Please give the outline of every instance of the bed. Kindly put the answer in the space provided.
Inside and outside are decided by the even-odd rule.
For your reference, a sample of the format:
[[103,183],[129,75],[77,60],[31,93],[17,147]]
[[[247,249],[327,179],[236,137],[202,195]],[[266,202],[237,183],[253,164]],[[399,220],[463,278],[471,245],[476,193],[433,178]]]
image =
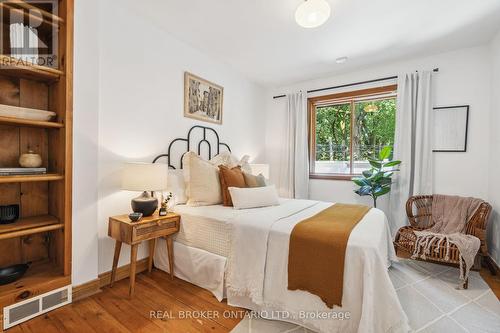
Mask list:
[[[349,237],[345,256],[342,307],[335,306],[330,310],[319,297],[304,291],[291,291],[287,289],[288,248],[291,230],[298,223],[335,204],[309,200],[281,199],[278,206],[239,210],[219,205],[196,207],[177,205],[172,209],[181,215],[181,229],[174,241],[175,275],[212,292],[219,301],[226,298],[229,305],[237,306],[257,311],[263,317],[291,322],[319,332],[409,332],[408,320],[400,304],[388,274],[387,269],[396,258],[385,213],[377,209],[371,209],[354,228]],[[156,267],[168,273],[168,261],[164,239],[157,242],[154,261]]]

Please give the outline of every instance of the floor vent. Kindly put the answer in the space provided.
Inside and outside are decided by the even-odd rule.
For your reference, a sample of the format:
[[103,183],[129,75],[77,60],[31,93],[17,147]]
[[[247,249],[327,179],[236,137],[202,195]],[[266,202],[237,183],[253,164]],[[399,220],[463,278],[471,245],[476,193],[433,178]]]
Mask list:
[[28,320],[42,314],[67,304],[71,303],[72,297],[72,287],[70,285],[38,296],[3,308],[3,328],[4,330]]

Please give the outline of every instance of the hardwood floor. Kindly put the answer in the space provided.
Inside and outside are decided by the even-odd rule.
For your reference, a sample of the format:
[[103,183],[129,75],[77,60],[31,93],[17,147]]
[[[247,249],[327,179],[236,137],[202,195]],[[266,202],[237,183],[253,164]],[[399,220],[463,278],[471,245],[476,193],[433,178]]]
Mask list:
[[128,298],[129,286],[129,279],[124,279],[115,283],[113,288],[105,287],[102,292],[36,318],[8,330],[7,333],[28,332],[32,333],[73,332],[104,332],[108,333],[115,332],[211,332],[224,333],[229,332],[240,322],[246,310],[229,306],[225,303],[218,302],[210,292],[179,279],[171,281],[169,275],[155,268],[151,274],[143,273],[137,275],[135,296],[132,300]]
[[[8,330],[8,333],[28,332],[32,333],[83,332],[87,333],[100,332],[169,332],[173,333],[198,332],[208,332],[225,333],[229,332],[240,322],[246,310],[229,306],[225,303],[218,302],[210,292],[179,279],[171,280],[168,274],[154,268],[152,274],[142,273],[137,275],[135,296],[131,301],[128,297],[129,279],[124,279],[115,283],[114,288],[104,287],[102,292],[36,318]],[[483,268],[480,273],[500,300],[500,275],[492,276],[487,269]]]

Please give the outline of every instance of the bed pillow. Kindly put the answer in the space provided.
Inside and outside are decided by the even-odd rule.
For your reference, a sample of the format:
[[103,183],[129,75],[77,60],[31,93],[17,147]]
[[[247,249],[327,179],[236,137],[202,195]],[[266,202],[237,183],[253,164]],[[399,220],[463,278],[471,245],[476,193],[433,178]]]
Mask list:
[[223,165],[219,165],[219,175],[221,187],[223,203],[224,206],[233,206],[232,199],[231,201],[231,196],[228,190],[228,187],[233,187],[242,188],[246,187],[245,179],[242,171],[241,170],[241,166],[237,166],[232,168],[231,169]]
[[267,185],[265,177],[261,174],[260,174],[256,176],[252,174],[244,172],[243,173],[245,179],[246,187],[263,187]]
[[245,188],[229,187],[229,189],[234,209],[243,209],[273,206],[279,205],[279,198],[275,186],[271,184],[271,186],[260,187],[250,188]]
[[186,204],[187,200],[185,183],[184,174],[183,170],[175,169],[169,169],[167,176],[167,191],[173,193],[173,197],[175,204]]
[[228,151],[224,151],[215,156],[210,160],[210,164],[211,163],[216,166],[223,165],[229,168],[232,168],[237,166],[241,166],[243,171],[246,172],[251,173],[251,168],[248,162],[250,157],[246,155],[239,159]]
[[182,157],[187,200],[187,206],[201,206],[221,204],[222,200],[221,188],[220,184],[218,168],[203,159],[193,152],[188,152]]

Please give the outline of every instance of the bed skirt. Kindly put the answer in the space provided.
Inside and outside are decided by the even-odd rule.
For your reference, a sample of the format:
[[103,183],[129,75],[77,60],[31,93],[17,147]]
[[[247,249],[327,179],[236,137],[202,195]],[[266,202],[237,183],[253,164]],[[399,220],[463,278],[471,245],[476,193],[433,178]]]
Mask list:
[[[226,298],[225,291],[225,271],[227,259],[216,254],[182,244],[174,241],[174,275],[179,278],[212,292],[219,302]],[[169,263],[166,248],[166,243],[165,239],[161,238],[157,240],[154,258],[154,264],[156,268],[169,273]]]

